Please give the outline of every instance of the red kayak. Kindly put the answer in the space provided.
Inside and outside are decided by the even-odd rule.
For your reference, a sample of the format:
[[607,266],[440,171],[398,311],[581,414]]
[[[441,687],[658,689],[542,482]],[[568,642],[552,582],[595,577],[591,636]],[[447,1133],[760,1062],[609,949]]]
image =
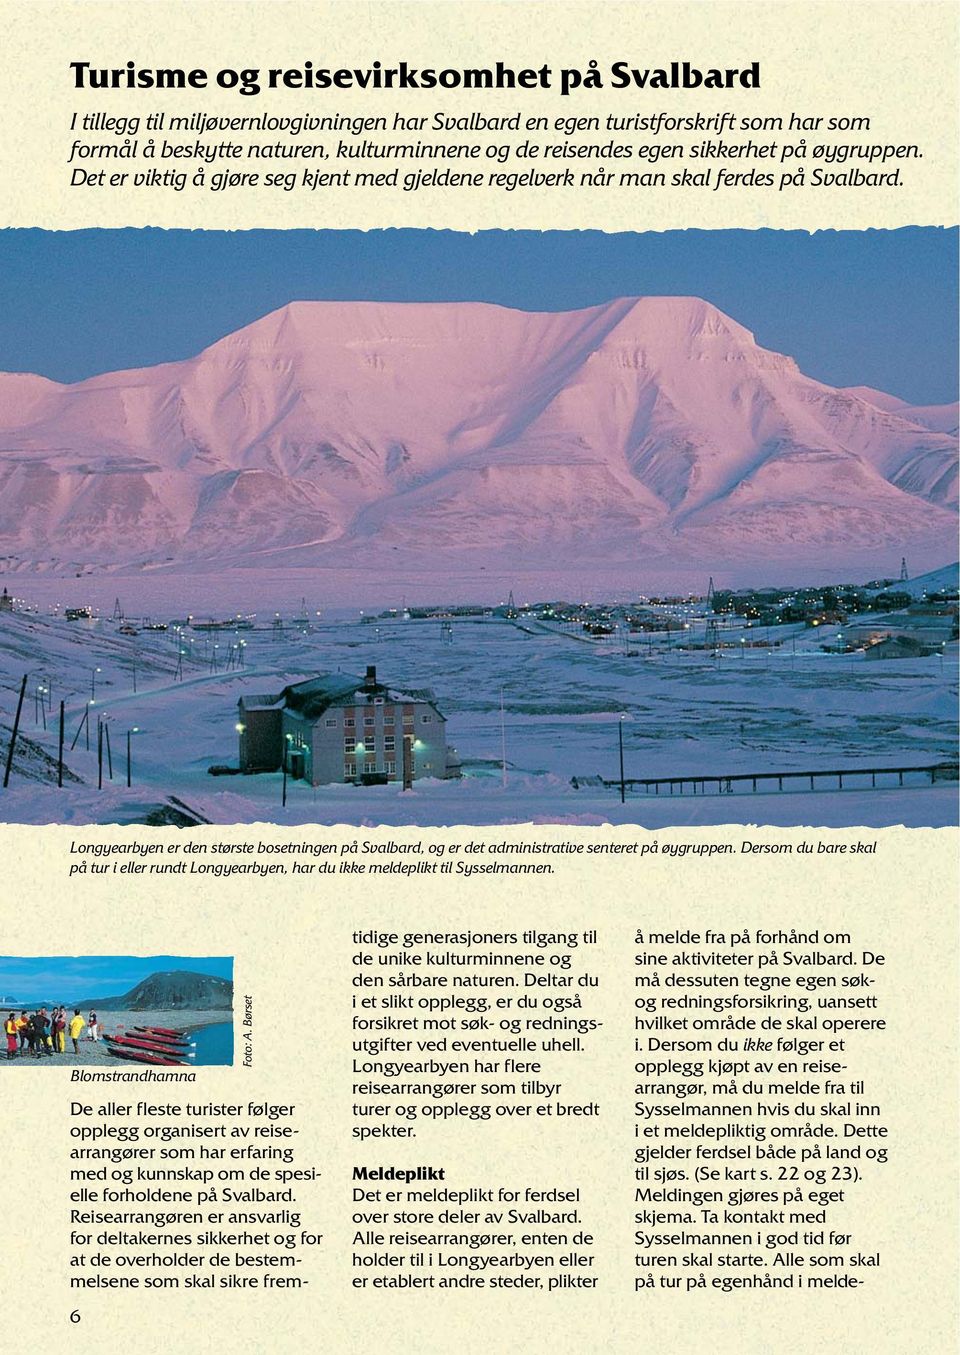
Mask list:
[[182,1037],[187,1033],[182,1030],[176,1030],[168,1028],[152,1027],[138,1027],[137,1029],[148,1031],[155,1034],[176,1037]]
[[111,1036],[105,1035],[104,1039],[111,1048],[115,1045],[124,1048],[128,1047],[162,1055],[187,1056],[187,1050],[172,1046],[162,1045],[144,1038],[139,1038],[128,1036]]
[[133,1030],[144,1037],[165,1044],[176,1044],[185,1045],[191,1043],[185,1034],[171,1035],[159,1033],[152,1028],[136,1026]]
[[110,1047],[108,1051],[111,1055],[123,1059],[144,1063],[183,1067],[187,1066],[180,1060],[166,1057],[156,1054],[152,1054],[145,1051],[139,1051],[128,1048],[116,1048]]

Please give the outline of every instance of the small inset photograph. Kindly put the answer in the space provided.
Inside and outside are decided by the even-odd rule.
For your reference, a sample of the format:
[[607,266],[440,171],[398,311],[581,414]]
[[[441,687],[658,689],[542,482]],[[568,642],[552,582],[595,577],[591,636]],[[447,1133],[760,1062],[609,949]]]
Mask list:
[[98,955],[90,956],[0,957],[0,998],[5,1038],[4,1066],[117,1066],[117,1061],[176,1067],[230,1065],[233,1061],[233,957],[211,957]]

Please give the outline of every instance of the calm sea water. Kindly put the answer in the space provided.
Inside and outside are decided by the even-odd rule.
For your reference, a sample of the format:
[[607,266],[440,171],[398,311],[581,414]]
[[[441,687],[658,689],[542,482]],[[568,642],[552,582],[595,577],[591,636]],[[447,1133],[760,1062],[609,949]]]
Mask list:
[[228,1065],[233,1063],[234,1046],[233,1027],[232,1021],[205,1026],[192,1032],[191,1038],[196,1042],[195,1058],[189,1061],[193,1066]]

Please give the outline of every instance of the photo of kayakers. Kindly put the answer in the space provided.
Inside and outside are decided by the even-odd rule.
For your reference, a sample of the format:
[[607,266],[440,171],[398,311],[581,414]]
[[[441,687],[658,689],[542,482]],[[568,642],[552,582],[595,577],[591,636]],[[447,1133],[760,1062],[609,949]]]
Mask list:
[[0,957],[0,1011],[4,1021],[5,1051],[0,1067],[114,1065],[117,1061],[175,1067],[226,1065],[233,1063],[233,957],[156,956]]

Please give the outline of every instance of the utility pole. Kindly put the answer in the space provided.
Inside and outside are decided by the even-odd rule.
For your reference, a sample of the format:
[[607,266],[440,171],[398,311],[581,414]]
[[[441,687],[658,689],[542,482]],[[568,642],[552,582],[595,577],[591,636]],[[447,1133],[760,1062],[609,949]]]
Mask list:
[[63,783],[64,756],[63,758],[65,734],[65,703],[61,699],[59,714],[59,736],[58,759],[58,787],[62,789]]
[[15,746],[18,733],[23,703],[28,679],[28,675],[24,675],[22,680],[6,763],[3,785],[5,789],[8,786],[12,768]]
[[129,728],[126,733],[126,780],[127,788],[131,788],[131,731]]
[[87,718],[89,707],[85,707],[84,711],[84,715],[73,738],[70,751],[73,751],[79,739],[80,735],[84,728]]
[[623,732],[623,724],[624,716],[621,714],[618,724],[619,742],[620,791],[621,803],[625,803],[625,784],[624,761]]
[[500,713],[501,735],[501,758],[502,786],[506,789],[507,781],[507,773],[506,750],[504,698],[504,689],[501,685],[500,694]]
[[108,772],[109,778],[112,782],[113,777],[112,762],[112,755],[109,731],[109,725],[105,718],[103,724],[105,734],[107,754],[108,764]]
[[103,722],[98,717],[98,789],[102,791],[103,785]]

